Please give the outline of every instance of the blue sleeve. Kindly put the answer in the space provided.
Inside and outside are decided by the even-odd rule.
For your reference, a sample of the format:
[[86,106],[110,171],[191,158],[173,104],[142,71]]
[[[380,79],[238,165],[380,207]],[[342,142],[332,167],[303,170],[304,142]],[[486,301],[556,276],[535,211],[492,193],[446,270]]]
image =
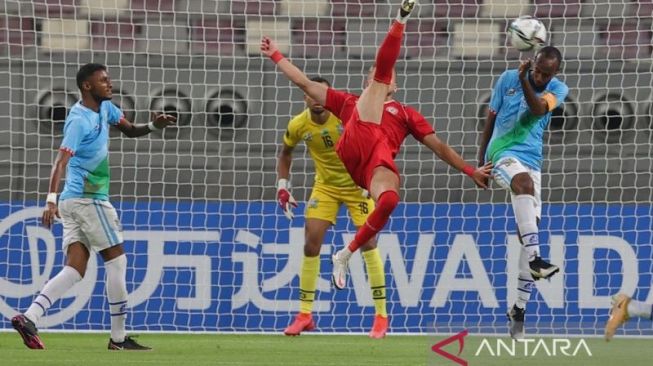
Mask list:
[[505,94],[505,88],[507,76],[507,72],[504,72],[499,78],[494,87],[493,90],[489,106],[490,109],[495,112],[498,113],[501,107],[503,98]]
[[74,155],[84,138],[88,133],[86,124],[84,120],[80,118],[73,118],[65,122],[63,140],[61,144],[60,149],[61,150],[67,151],[73,155]]
[[112,125],[117,125],[120,121],[120,120],[124,115],[120,108],[116,106],[116,105],[109,101],[107,101],[108,115],[108,120],[107,122]]
[[549,90],[548,91],[556,97],[556,103],[555,107],[557,107],[563,104],[569,92],[569,89],[567,85],[562,82],[558,81],[557,83],[552,83],[551,87],[547,89]]

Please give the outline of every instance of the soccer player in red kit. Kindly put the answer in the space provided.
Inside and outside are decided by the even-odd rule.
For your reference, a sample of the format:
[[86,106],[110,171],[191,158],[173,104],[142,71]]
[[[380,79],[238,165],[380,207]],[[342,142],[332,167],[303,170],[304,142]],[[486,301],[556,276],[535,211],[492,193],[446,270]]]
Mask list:
[[410,134],[430,149],[445,162],[466,174],[480,187],[485,188],[492,166],[491,162],[476,169],[465,162],[462,157],[449,146],[437,138],[432,127],[419,112],[392,99],[396,88],[394,66],[399,53],[405,24],[415,4],[415,0],[403,0],[397,16],[377,53],[375,65],[368,76],[367,85],[360,97],[333,89],[321,83],[311,81],[304,73],[284,57],[270,38],[262,37],[261,52],[272,59],[286,76],[309,96],[329,110],[344,122],[345,130],[336,147],[337,153],[356,184],[368,190],[377,206],[357,232],[352,242],[345,248],[332,255],[333,267],[332,280],[335,287],[341,289],[345,288],[347,263],[352,253],[374,236],[384,227],[399,201],[399,174],[394,159],[404,139]]

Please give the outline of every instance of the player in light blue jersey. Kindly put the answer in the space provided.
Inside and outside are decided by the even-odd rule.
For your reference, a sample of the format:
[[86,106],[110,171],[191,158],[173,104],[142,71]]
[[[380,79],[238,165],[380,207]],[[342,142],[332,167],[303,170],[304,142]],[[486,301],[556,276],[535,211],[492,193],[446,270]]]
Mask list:
[[507,70],[500,77],[494,87],[481,140],[478,158],[480,167],[490,161],[494,163],[493,174],[494,180],[511,194],[511,199],[522,247],[520,258],[517,301],[509,311],[510,333],[513,338],[520,339],[524,336],[523,328],[525,307],[530,298],[534,280],[549,278],[559,271],[559,267],[543,260],[540,256],[538,227],[541,215],[541,174],[543,134],[549,123],[552,111],[563,103],[568,93],[568,86],[554,76],[559,72],[562,60],[561,52],[556,47],[546,46],[537,52],[534,62],[530,60],[523,61],[517,70]]
[[[65,123],[63,140],[51,172],[46,206],[42,218],[43,225],[50,228],[57,216],[63,223],[63,249],[66,254],[66,265],[56,276],[47,282],[26,312],[12,317],[12,325],[19,332],[27,348],[40,349],[46,348],[38,334],[36,323],[57,300],[84,277],[91,250],[99,252],[105,262],[107,296],[109,301],[111,321],[111,335],[108,348],[112,350],[146,350],[151,349],[139,344],[125,334],[127,295],[125,274],[127,262],[122,244],[122,234],[120,222],[115,209],[108,200],[109,186],[108,142],[110,126],[114,126],[128,137],[140,137],[174,124],[175,117],[159,113],[148,125],[135,125],[125,119],[121,110],[112,103],[112,83],[104,65],[92,63],[80,67],[76,79],[82,98],[71,109]],[[61,195],[57,201],[60,181],[65,171],[65,185]]]

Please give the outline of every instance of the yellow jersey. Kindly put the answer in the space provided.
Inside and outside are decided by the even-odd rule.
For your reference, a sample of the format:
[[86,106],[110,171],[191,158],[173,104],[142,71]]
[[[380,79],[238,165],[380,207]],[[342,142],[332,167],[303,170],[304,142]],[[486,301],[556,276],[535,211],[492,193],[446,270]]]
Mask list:
[[319,183],[337,187],[357,187],[350,176],[334,149],[343,131],[342,123],[335,115],[331,113],[327,121],[323,124],[319,124],[312,121],[311,114],[309,109],[305,109],[303,112],[295,116],[289,123],[285,134],[283,140],[287,146],[294,147],[302,140],[304,141],[312,158],[315,163],[316,172],[315,183]]

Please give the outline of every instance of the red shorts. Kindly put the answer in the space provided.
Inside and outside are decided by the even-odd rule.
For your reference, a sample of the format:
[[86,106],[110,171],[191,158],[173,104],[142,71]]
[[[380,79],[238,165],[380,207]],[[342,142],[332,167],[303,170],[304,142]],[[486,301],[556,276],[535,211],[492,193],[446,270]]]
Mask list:
[[355,183],[361,187],[369,189],[374,169],[379,166],[384,166],[391,170],[399,177],[399,173],[394,161],[391,150],[387,147],[386,138],[379,124],[361,121],[356,114],[347,122],[344,132],[341,136],[336,146],[336,151],[341,160]]

